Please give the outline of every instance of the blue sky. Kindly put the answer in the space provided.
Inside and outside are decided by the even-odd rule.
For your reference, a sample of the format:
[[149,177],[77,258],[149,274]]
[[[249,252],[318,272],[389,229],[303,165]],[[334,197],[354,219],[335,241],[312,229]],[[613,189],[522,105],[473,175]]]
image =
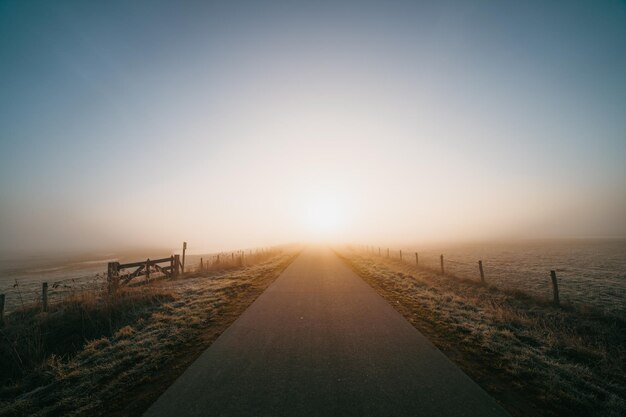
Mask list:
[[[176,245],[181,239],[194,240],[207,249],[273,243],[321,234],[316,209],[333,218],[324,234],[355,240],[411,240],[413,236],[435,239],[517,237],[625,236],[626,232],[626,8],[625,2],[517,2],[509,1],[447,2],[118,2],[10,1],[0,2],[0,248],[41,249],[63,247],[78,248],[132,244]],[[155,231],[153,224],[167,218],[167,226]]]

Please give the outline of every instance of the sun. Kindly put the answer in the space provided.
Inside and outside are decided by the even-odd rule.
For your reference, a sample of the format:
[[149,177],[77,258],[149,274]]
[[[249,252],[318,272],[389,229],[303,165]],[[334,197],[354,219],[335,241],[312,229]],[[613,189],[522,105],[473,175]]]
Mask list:
[[328,238],[337,234],[343,226],[344,220],[344,211],[341,203],[337,200],[327,196],[322,197],[318,196],[316,198],[310,199],[305,209],[305,215],[304,222],[312,238]]

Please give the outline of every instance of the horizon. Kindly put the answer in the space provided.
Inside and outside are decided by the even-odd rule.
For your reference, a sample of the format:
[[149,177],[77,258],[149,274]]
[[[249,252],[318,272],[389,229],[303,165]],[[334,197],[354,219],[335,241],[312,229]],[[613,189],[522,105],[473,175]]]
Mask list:
[[289,242],[453,242],[549,239],[626,239],[626,117],[626,4],[618,1],[575,5],[561,1],[535,8],[515,2],[470,4],[463,2],[322,2],[317,4],[270,2],[186,3],[165,1],[158,4],[114,2],[99,5],[68,2],[0,3],[0,189],[0,252],[108,251],[114,248],[178,247],[183,240],[206,252],[277,245]]
[[[385,242],[374,243],[370,242],[305,240],[285,242],[272,245],[253,247],[221,247],[214,249],[203,247],[194,247],[193,242],[189,242],[186,252],[187,256],[195,257],[203,255],[215,255],[219,253],[225,253],[253,251],[260,249],[283,248],[294,246],[309,247],[328,247],[332,248],[349,247],[357,248],[362,247],[385,250],[388,248],[393,251],[402,250],[422,250],[428,252],[436,250],[449,250],[475,248],[484,248],[526,246],[539,244],[552,245],[556,248],[564,244],[581,244],[586,246],[605,243],[626,243],[626,237],[559,237],[557,238],[529,238],[444,240]],[[138,259],[142,257],[166,256],[182,253],[182,242],[177,246],[166,247],[142,246],[112,246],[108,248],[89,249],[33,250],[0,250],[0,261],[6,262],[31,260],[35,262],[42,261],[48,261],[56,263],[63,261],[69,261],[73,263],[83,261],[89,262],[116,259]]]

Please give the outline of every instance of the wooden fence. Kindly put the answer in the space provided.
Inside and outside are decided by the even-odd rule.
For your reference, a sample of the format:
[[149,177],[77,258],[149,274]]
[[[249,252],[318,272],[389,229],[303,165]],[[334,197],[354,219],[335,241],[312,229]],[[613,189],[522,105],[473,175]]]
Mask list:
[[[121,264],[118,262],[109,262],[107,269],[107,278],[108,288],[110,293],[115,292],[117,288],[127,284],[136,277],[145,276],[146,280],[150,280],[152,275],[159,273],[168,278],[173,278],[178,276],[182,271],[182,266],[179,255],[174,255],[170,257],[153,260],[148,259],[144,261]],[[131,272],[123,272],[129,269],[135,269]]]
[[[47,312],[50,304],[55,301],[50,299],[50,290],[53,294],[59,294],[55,289],[68,287],[70,293],[75,294],[76,285],[84,285],[88,288],[93,289],[92,285],[97,284],[103,289],[108,290],[109,294],[113,294],[121,287],[129,284],[134,280],[143,277],[145,282],[157,278],[175,278],[185,274],[185,258],[187,243],[183,242],[182,256],[175,255],[165,258],[126,263],[114,262],[108,262],[106,274],[98,274],[86,281],[82,279],[88,277],[70,278],[53,282],[49,287],[48,282],[41,282],[41,292],[37,289],[28,289],[29,293],[34,295],[34,304],[41,306],[42,311]],[[243,267],[277,254],[276,248],[263,248],[252,251],[246,256],[244,251],[221,253],[206,258],[200,257],[198,268],[188,267],[188,272],[195,273],[234,267]],[[2,292],[0,296],[0,328],[4,323],[5,319],[6,295]],[[22,293],[16,280],[14,286],[17,290],[22,309],[27,305],[22,298]]]

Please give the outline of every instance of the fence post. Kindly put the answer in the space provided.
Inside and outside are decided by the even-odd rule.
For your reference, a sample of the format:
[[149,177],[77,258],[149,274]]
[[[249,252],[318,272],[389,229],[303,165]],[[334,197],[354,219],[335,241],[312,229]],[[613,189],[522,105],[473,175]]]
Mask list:
[[48,310],[48,283],[43,281],[42,286],[42,308],[43,312],[47,312]]
[[416,266],[420,265],[419,264],[419,261],[418,254],[416,251],[415,254]]
[[146,280],[150,281],[150,259],[148,258],[146,262]]
[[0,326],[1,328],[4,324],[4,314],[5,298],[5,294],[0,294]]
[[378,255],[381,256],[381,250],[379,246],[378,249]]
[[175,271],[175,260],[174,256],[171,256],[170,259],[170,278],[174,278],[176,276]]
[[444,275],[444,257],[442,253],[440,256],[441,271],[441,275]]
[[399,250],[399,253],[400,261],[402,261],[402,250]]
[[182,262],[181,271],[183,273],[184,273],[185,263],[185,257],[187,246],[187,242],[183,242]]
[[481,283],[485,283],[485,280],[483,266],[482,260],[479,260],[478,263],[481,280]]
[[117,290],[119,277],[119,262],[108,262],[107,273],[108,288],[109,294],[113,294]]
[[555,305],[560,305],[559,295],[558,284],[555,270],[550,270],[551,275],[551,279],[553,288],[553,300]]
[[175,255],[174,256],[174,260],[175,266],[174,270],[175,272],[175,276],[179,276],[179,275],[181,272],[181,267],[180,256],[181,255],[177,254]]
[[201,256],[200,263],[200,271],[203,271],[204,270],[203,259]]

